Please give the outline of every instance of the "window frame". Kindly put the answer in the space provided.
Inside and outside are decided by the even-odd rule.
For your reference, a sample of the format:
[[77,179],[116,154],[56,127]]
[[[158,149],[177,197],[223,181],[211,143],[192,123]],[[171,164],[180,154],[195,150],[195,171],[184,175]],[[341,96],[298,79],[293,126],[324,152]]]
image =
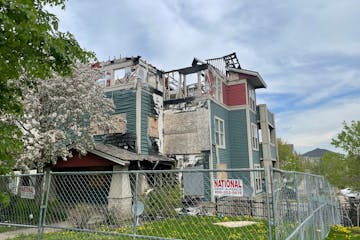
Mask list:
[[[255,189],[255,193],[261,193],[263,191],[262,182],[262,176],[261,171],[254,171],[254,179]],[[254,169],[259,169],[261,168],[260,164],[254,164]]]
[[258,136],[259,129],[257,125],[258,124],[252,123],[251,124],[251,139],[252,149],[256,151],[259,151],[259,134]]
[[249,88],[248,92],[249,96],[249,103],[250,109],[256,112],[256,96],[255,89],[253,88]]
[[[222,118],[215,116],[214,119],[214,127],[215,139],[215,143],[218,148],[222,148],[225,149],[226,147],[225,136],[225,122]],[[221,124],[222,122],[222,126]]]

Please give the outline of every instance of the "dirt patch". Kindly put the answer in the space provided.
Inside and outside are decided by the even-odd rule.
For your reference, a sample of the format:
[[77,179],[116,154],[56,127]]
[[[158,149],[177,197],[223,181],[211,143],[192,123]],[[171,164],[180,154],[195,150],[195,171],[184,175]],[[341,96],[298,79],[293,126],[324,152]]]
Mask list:
[[214,223],[214,225],[222,226],[231,228],[242,227],[252,225],[257,223],[258,222],[248,221],[233,221],[231,222],[222,222]]

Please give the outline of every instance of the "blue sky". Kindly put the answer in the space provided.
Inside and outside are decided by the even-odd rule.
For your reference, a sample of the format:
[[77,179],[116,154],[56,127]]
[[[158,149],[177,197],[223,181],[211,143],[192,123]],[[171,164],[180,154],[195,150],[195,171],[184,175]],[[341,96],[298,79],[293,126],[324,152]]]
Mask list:
[[317,147],[334,150],[330,143],[332,138],[341,130],[343,121],[360,120],[360,26],[360,1],[355,0],[273,1],[221,1],[215,0],[199,1],[195,0],[189,1],[182,0],[154,1],[142,0],[138,1],[124,0],[102,1],[68,0],[65,11],[57,9],[52,10],[60,18],[60,30],[72,32],[83,47],[96,53],[99,60],[107,60],[114,57],[139,55],[149,62],[161,69],[166,70],[189,66],[194,56],[203,59],[221,56],[236,52],[242,67],[259,72],[269,87],[257,92],[258,103],[265,103],[276,114],[277,136],[290,143],[294,143],[296,151],[303,153]]

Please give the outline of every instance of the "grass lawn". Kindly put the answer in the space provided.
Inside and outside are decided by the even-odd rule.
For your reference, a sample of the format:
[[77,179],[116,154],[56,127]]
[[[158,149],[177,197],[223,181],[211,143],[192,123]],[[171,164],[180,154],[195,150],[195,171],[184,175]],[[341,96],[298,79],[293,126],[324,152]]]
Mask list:
[[4,226],[0,226],[0,233],[4,232],[13,231],[17,229],[16,227]]
[[330,232],[326,240],[360,240],[360,227],[352,227],[352,228],[340,226],[337,225],[332,227]]
[[[268,233],[267,222],[256,218],[242,217],[226,217],[222,218],[214,217],[195,217],[186,216],[158,221],[149,222],[137,227],[137,235],[147,235],[167,238],[184,239],[213,240],[224,239],[229,239],[233,240],[238,239],[254,239],[263,240],[268,239]],[[71,239],[75,239],[93,240],[97,239],[101,240],[110,239],[132,239],[132,237],[123,237],[108,235],[94,234],[65,231],[60,232],[46,233],[44,239],[50,240]],[[257,223],[249,226],[231,228],[215,225],[212,223],[221,222],[229,222],[232,221],[253,221]],[[103,226],[99,231],[110,231],[118,233],[128,234],[132,234],[132,228],[130,227],[111,229],[109,227]],[[36,239],[36,235],[29,235],[27,236],[19,236],[14,239],[21,240],[29,240]]]

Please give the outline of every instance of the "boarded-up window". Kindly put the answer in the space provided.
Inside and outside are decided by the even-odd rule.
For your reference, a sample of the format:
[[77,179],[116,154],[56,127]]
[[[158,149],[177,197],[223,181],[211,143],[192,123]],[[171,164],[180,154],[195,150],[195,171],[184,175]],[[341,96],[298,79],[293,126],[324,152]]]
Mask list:
[[[217,173],[217,179],[226,179],[228,178],[227,173],[226,171],[223,172],[219,171]],[[225,170],[227,169],[227,164],[217,164],[217,170]]]
[[158,119],[156,119],[152,117],[149,116],[148,119],[148,133],[150,137],[153,137],[157,138],[159,137],[158,126]]

